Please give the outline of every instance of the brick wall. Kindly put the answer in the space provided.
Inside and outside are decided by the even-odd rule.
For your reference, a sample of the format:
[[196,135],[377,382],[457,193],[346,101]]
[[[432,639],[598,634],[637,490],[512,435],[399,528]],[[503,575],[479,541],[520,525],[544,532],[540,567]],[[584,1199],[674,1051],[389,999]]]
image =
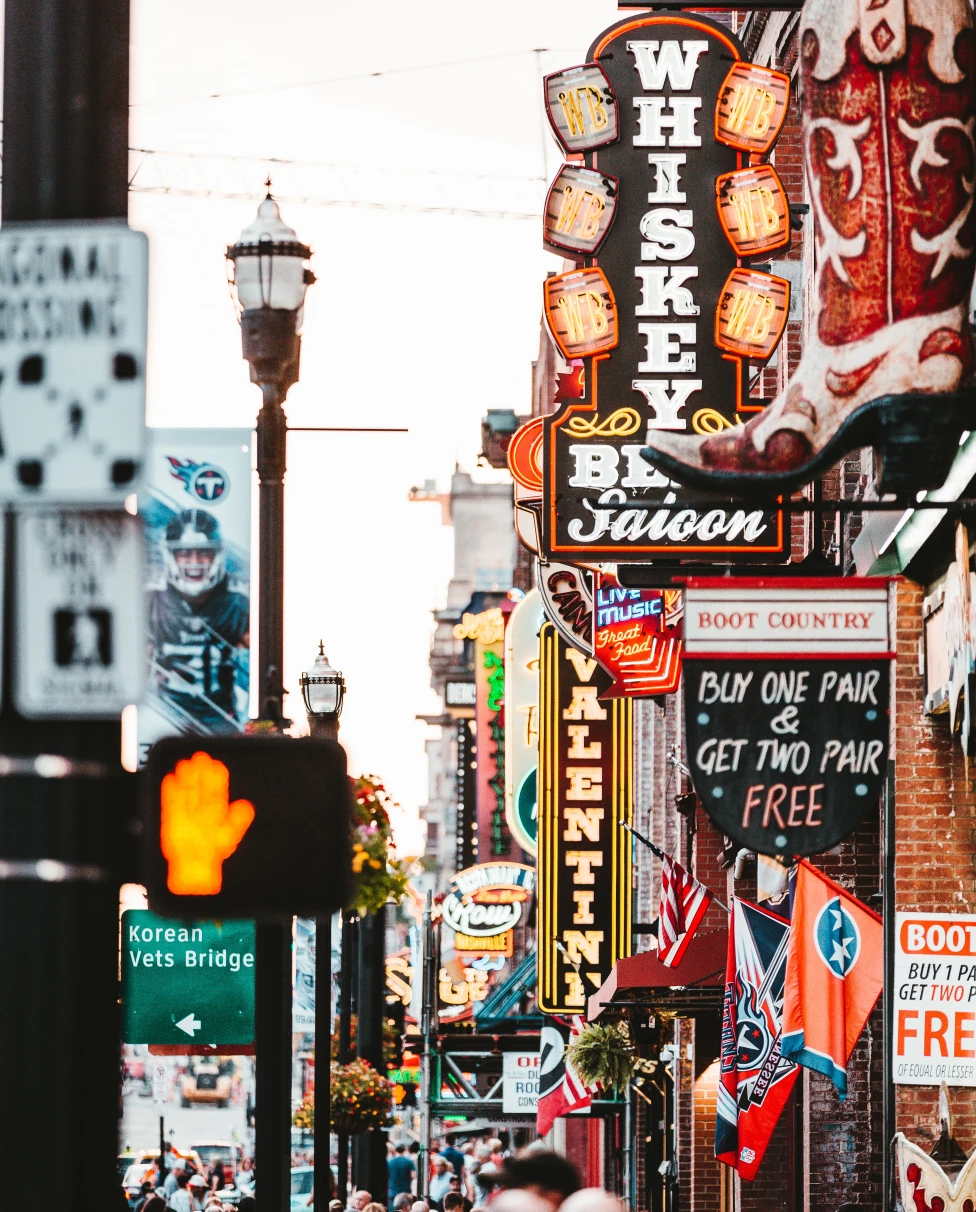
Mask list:
[[693,1082],[693,1140],[692,1163],[692,1206],[696,1212],[719,1212],[721,1203],[721,1189],[723,1164],[714,1159],[714,1132],[719,1064],[715,1061],[700,1072]]
[[[895,728],[895,779],[896,847],[895,882],[897,910],[976,913],[976,801],[972,773],[957,743],[949,737],[948,716],[935,720],[923,715],[923,682],[918,670],[918,644],[920,636],[923,587],[904,580],[897,586],[897,646]],[[927,1149],[938,1135],[938,1087],[896,1086],[896,1127]],[[976,1099],[970,1089],[952,1088],[949,1093],[954,1135],[967,1152],[976,1145]]]

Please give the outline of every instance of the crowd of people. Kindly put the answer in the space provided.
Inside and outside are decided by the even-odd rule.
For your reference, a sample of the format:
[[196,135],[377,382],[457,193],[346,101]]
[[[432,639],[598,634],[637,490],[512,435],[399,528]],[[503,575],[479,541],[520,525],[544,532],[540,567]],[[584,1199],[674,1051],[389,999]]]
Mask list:
[[461,1146],[432,1141],[427,1196],[421,1199],[418,1194],[418,1146],[400,1144],[392,1148],[388,1163],[388,1205],[376,1201],[368,1190],[353,1191],[347,1206],[335,1198],[329,1204],[329,1212],[410,1212],[489,1212],[515,1212],[623,1212],[620,1201],[599,1188],[583,1189],[577,1168],[565,1158],[534,1144],[517,1153],[505,1152],[500,1138],[486,1138],[478,1142],[467,1142]]
[[143,1182],[140,1195],[131,1206],[131,1212],[236,1212],[257,1212],[253,1195],[254,1173],[252,1158],[245,1157],[238,1169],[235,1181],[238,1190],[242,1192],[240,1199],[233,1204],[224,1200],[222,1193],[228,1184],[223,1163],[216,1158],[209,1168],[198,1167],[191,1158],[168,1153],[165,1167],[156,1166],[153,1176]]

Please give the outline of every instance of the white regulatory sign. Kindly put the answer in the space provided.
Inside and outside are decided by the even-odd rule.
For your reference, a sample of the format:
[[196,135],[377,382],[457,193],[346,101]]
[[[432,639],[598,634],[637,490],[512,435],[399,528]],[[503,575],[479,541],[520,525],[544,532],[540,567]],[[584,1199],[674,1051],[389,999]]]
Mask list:
[[124,706],[138,701],[143,683],[145,626],[142,520],[125,512],[26,511],[16,519],[17,581],[14,706],[30,718],[117,718]]
[[0,231],[0,499],[55,504],[118,505],[137,488],[144,458],[148,280],[148,243],[145,235],[115,221],[4,226]]
[[503,1053],[503,1114],[534,1113],[537,1109],[539,1097],[540,1053]]
[[167,1063],[163,1060],[156,1059],[151,1062],[152,1074],[153,1106],[161,1108],[168,1104],[168,1074]]

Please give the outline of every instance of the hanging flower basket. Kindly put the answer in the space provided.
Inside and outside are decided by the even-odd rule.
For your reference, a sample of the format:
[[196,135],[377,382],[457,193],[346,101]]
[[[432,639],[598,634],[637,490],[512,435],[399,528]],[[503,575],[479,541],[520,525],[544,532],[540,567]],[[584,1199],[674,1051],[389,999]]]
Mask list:
[[635,1056],[626,1023],[604,1025],[593,1023],[586,1025],[567,1050],[568,1058],[584,1083],[588,1085],[599,1083],[606,1097],[622,1097],[627,1090],[634,1070]]
[[363,915],[376,912],[391,898],[398,903],[405,894],[408,878],[404,864],[394,857],[395,850],[388,808],[392,801],[382,784],[373,776],[362,776],[351,780],[353,807],[352,834],[352,894],[347,907]]
[[336,1133],[353,1135],[392,1125],[393,1085],[363,1060],[355,1060],[346,1065],[332,1063],[330,1091],[331,1117],[331,1130]]

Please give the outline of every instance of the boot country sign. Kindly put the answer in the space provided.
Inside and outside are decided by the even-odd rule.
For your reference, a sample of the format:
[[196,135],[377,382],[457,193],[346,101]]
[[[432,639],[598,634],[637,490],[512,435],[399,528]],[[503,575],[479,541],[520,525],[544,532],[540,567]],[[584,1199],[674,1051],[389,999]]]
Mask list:
[[774,583],[702,579],[689,583],[685,597],[685,691],[686,733],[692,782],[704,810],[724,834],[756,853],[778,857],[819,854],[849,835],[878,801],[887,771],[891,651],[888,629],[888,588],[885,580],[851,578],[842,582],[806,580]]

